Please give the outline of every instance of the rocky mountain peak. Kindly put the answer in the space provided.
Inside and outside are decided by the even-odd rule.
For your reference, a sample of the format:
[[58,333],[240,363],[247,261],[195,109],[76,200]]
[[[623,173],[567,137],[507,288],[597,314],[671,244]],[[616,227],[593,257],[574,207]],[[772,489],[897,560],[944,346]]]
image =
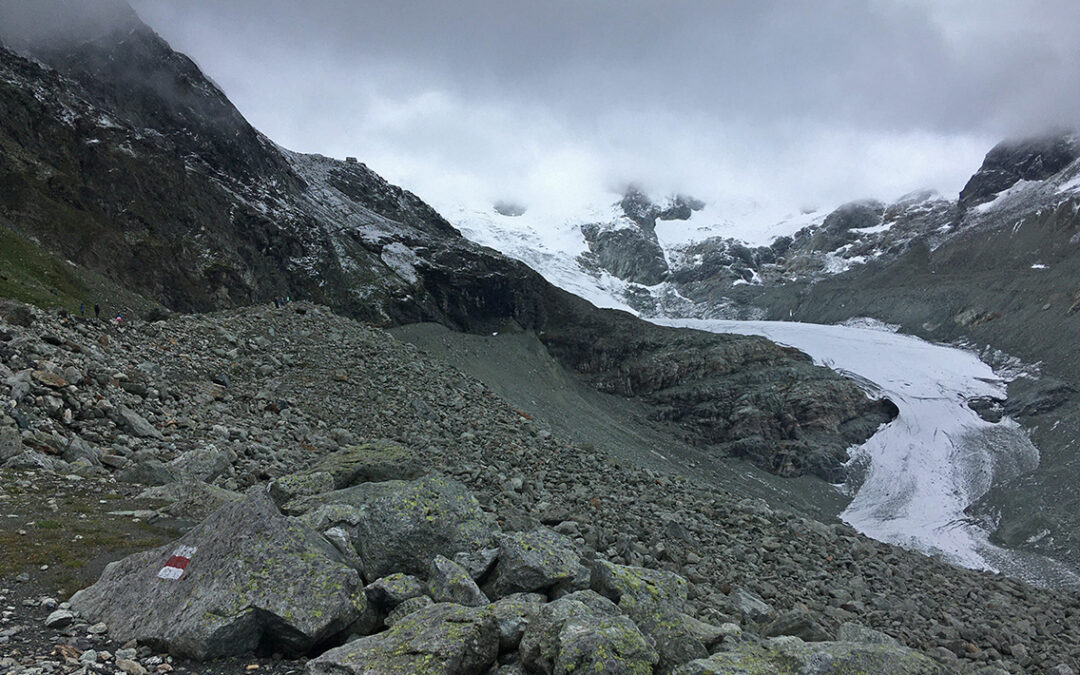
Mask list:
[[1080,156],[1080,139],[1075,132],[1063,131],[1050,134],[1001,142],[988,152],[980,168],[969,180],[960,194],[960,205],[963,210],[991,200],[1000,192],[1011,187],[1021,180],[1038,181],[1047,179],[1065,168]]

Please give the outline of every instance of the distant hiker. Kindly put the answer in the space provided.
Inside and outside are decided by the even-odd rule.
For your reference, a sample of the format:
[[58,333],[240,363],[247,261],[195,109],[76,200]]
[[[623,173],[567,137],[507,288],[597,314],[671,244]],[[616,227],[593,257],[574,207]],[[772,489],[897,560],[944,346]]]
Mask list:
[[114,323],[118,325],[122,324],[123,319],[121,314],[118,310],[114,319]]
[[94,306],[95,318],[100,321],[101,308],[99,304],[95,304]]
[[280,308],[281,306],[280,298],[275,296],[274,301],[275,308]]
[[85,317],[85,303],[80,303],[80,317]]

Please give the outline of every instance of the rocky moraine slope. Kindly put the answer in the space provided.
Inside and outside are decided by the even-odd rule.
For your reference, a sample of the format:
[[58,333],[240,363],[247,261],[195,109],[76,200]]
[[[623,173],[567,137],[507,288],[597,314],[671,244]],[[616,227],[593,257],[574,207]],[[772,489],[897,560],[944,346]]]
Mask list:
[[[0,619],[0,665],[8,672],[241,672],[359,673],[364,672],[516,673],[601,672],[753,673],[794,672],[1069,672],[1080,655],[1080,596],[1036,589],[1006,577],[964,570],[862,537],[844,525],[827,525],[678,476],[644,470],[562,440],[471,378],[376,329],[333,314],[324,307],[301,303],[134,323],[120,328],[17,305],[5,305],[0,326],[0,392],[9,403],[0,419],[0,542],[0,593],[10,607]],[[106,568],[99,581],[62,603],[70,592],[96,580],[105,562],[140,551]]]
[[[547,283],[528,267],[468,241],[418,197],[387,183],[362,164],[284,151],[250,126],[217,87],[186,57],[177,53],[124,6],[106,25],[33,42],[0,32],[8,47],[0,48],[0,219],[4,230],[87,273],[97,273],[120,287],[177,311],[203,311],[290,296],[324,303],[340,313],[384,326],[430,320],[461,331],[488,332],[511,324],[536,333],[554,358],[604,391],[648,399],[657,419],[679,421],[693,442],[713,447],[719,455],[740,454],[779,474],[838,476],[846,449],[896,414],[890,403],[869,400],[854,384],[811,364],[800,354],[757,339],[718,337],[654,327],[619,313],[598,311],[586,302]],[[66,292],[68,308],[98,300]],[[50,278],[31,280],[52,290]]]

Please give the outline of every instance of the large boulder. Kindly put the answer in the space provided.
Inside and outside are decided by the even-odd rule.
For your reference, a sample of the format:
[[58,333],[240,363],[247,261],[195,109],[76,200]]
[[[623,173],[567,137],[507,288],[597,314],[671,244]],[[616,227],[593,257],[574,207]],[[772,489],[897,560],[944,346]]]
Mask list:
[[414,481],[389,481],[378,483],[362,483],[353,487],[291,501],[283,507],[287,513],[302,512],[307,522],[320,531],[337,526],[348,533],[355,546],[365,579],[374,579],[396,572],[426,577],[432,559],[439,554],[451,559],[457,552],[478,550],[490,543],[498,529],[493,517],[483,511],[475,498],[462,484],[441,476],[428,476]]
[[588,588],[590,571],[581,564],[580,556],[569,539],[545,527],[528,532],[519,532],[500,535],[498,560],[489,583],[484,586],[489,597],[496,598],[516,593],[541,592],[547,593],[555,591],[566,592]]
[[575,592],[543,606],[527,626],[521,639],[519,652],[522,663],[529,672],[561,675],[578,672],[614,675],[633,674],[651,674],[659,658],[651,643],[628,617],[624,616],[613,603],[592,591]]
[[[656,671],[662,673],[669,673],[677,666],[695,659],[708,657],[708,651],[700,636],[710,634],[709,627],[682,613],[688,596],[688,581],[677,574],[667,571],[620,565],[601,560],[594,563],[590,583],[592,589],[617,603],[618,607],[636,623],[640,630],[654,641],[660,658]],[[720,638],[710,636],[708,640],[714,643]]]
[[113,418],[116,423],[135,436],[146,438],[163,439],[163,434],[138,413],[125,406],[121,406],[113,411]]
[[16,429],[9,427],[2,427],[0,430],[0,464],[22,453],[25,449],[23,446],[21,437],[19,433]]
[[210,482],[230,470],[235,455],[229,451],[210,446],[196,449],[185,453],[166,464],[179,481],[195,481]]
[[765,637],[792,636],[797,637],[806,642],[818,642],[834,640],[834,636],[813,616],[806,609],[794,609],[780,615],[761,630],[761,635]]
[[440,555],[432,561],[429,577],[428,595],[437,602],[448,602],[468,606],[480,606],[489,604],[488,599],[479,588],[466,569],[460,565]]
[[286,654],[301,654],[341,633],[363,614],[366,602],[359,573],[340,562],[340,555],[326,539],[294,518],[283,517],[263,490],[252,490],[244,500],[226,505],[175,543],[134,555],[108,565],[97,583],[71,597],[72,607],[90,620],[106,622],[112,638],[120,643],[134,639],[177,655],[200,660],[246,653],[263,646]]
[[159,512],[169,516],[197,521],[205,518],[227,504],[243,499],[243,494],[197,481],[182,481],[148,488],[138,495],[139,500],[163,501],[167,504],[159,508]]
[[312,468],[312,471],[326,472],[332,477],[335,490],[366,482],[382,482],[392,480],[412,480],[423,474],[411,451],[407,448],[391,441],[376,441],[347,447],[326,456]]
[[490,607],[469,608],[449,603],[439,603],[420,609],[399,620],[387,631],[351,642],[327,652],[307,664],[308,675],[380,675],[388,673],[407,673],[411,675],[467,675],[485,672],[497,659],[499,642],[494,615]]
[[930,657],[913,650],[899,646],[864,644],[849,642],[826,642],[806,643],[794,636],[770,639],[761,645],[746,646],[732,652],[719,652],[706,659],[696,660],[677,669],[675,675],[753,675],[811,673],[818,675],[845,675],[849,673],[873,673],[877,675],[938,675],[948,672]]

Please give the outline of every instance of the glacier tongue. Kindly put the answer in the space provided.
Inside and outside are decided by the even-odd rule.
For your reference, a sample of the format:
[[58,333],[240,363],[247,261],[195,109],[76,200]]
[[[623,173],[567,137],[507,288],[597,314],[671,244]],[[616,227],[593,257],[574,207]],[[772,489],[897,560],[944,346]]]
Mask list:
[[865,327],[807,324],[789,322],[653,319],[656,323],[716,332],[759,335],[806,352],[819,363],[852,374],[876,394],[885,395],[899,407],[899,416],[862,445],[851,449],[852,463],[863,469],[862,483],[849,486],[856,494],[841,518],[867,536],[941,557],[954,564],[1006,573],[1041,585],[1080,587],[1080,577],[1064,566],[1040,556],[1007,550],[991,544],[986,527],[965,515],[965,509],[988,491],[993,483],[1036,468],[1039,453],[1021,427],[1007,418],[996,424],[984,421],[965,404],[970,398],[982,396],[1004,398],[1006,383],[973,353],[886,330]]

